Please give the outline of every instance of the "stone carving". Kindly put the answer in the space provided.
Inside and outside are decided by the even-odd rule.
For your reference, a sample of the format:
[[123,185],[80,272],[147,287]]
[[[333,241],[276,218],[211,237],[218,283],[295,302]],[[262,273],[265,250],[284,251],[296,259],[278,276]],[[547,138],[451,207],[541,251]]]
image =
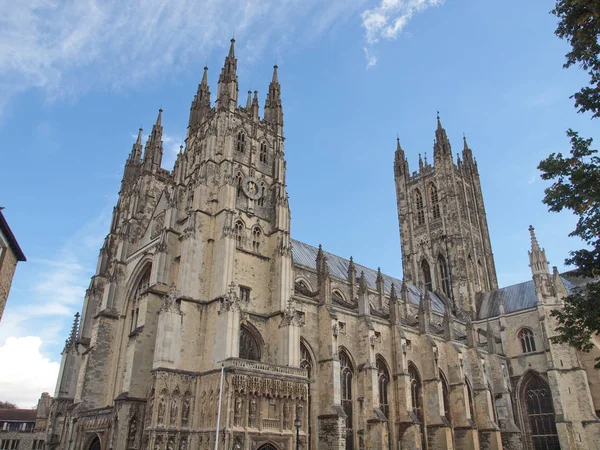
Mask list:
[[136,438],[137,432],[137,416],[133,416],[135,417],[132,417],[129,424],[128,437],[128,447],[135,447]]
[[236,291],[237,291],[235,283],[232,281],[229,286],[229,290],[220,300],[220,305],[219,314],[222,312],[233,311],[237,310],[237,311],[241,310],[239,299]]
[[183,401],[182,410],[182,424],[187,425],[189,421],[190,405],[190,398],[189,394],[186,394]]
[[152,225],[150,237],[152,239],[156,238],[162,231],[164,228],[164,226],[165,212],[163,211],[155,217],[152,223]]
[[171,398],[170,413],[170,423],[171,425],[175,425],[179,408],[179,398],[177,394],[174,394],[172,400]]
[[179,293],[174,283],[173,282],[170,286],[167,296],[164,299],[163,304],[161,310],[164,311],[169,311],[174,312],[181,313],[180,304],[177,300],[179,296]]
[[179,450],[187,450],[187,437],[183,437],[180,439],[179,446]]
[[157,419],[157,423],[160,425],[164,424],[165,404],[165,400],[164,395],[161,395],[159,399],[158,410]]
[[175,438],[172,436],[171,435],[168,439],[167,443],[166,450],[175,450]]
[[257,402],[255,397],[254,396],[250,399],[249,406],[249,414],[248,421],[249,426],[254,427],[256,426],[256,420]]
[[283,416],[284,428],[289,430],[290,426],[290,406],[289,401],[285,400],[284,402],[283,409]]

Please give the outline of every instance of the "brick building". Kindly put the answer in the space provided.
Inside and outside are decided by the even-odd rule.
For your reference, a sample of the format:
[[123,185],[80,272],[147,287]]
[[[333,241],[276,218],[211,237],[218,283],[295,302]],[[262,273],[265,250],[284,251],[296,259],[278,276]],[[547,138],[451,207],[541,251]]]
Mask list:
[[7,301],[16,267],[18,262],[27,261],[2,212],[2,208],[0,208],[0,321]]
[[433,165],[419,160],[419,171],[410,173],[405,152],[397,141],[394,164],[404,277],[403,281],[291,238],[284,152],[283,113],[278,72],[275,66],[261,118],[257,92],[249,92],[245,106],[239,106],[234,40],[220,75],[214,106],[205,73],[191,105],[186,146],[180,153],[171,172],[162,168],[161,111],[144,148],[141,131],[126,162],[120,193],[94,275],[62,355],[61,368],[48,426],[48,448],[81,450],[132,449],[178,450],[219,448],[273,450],[294,449],[297,434],[302,449],[571,449],[600,448],[600,423],[594,411],[600,403],[600,382],[592,358],[550,341],[555,325],[549,313],[573,287],[568,279],[551,270],[531,228],[530,260],[533,278],[516,286],[498,287],[476,160],[465,140],[460,158],[454,160],[445,130],[438,117]]

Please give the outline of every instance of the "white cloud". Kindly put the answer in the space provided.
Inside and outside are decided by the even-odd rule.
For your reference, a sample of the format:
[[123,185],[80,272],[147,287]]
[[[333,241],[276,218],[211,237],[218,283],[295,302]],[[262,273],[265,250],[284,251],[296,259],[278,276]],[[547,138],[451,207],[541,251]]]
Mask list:
[[374,67],[377,63],[377,56],[373,55],[369,49],[370,48],[364,47],[363,49],[365,53],[365,55],[367,62],[367,69]]
[[444,3],[444,0],[381,0],[378,6],[364,11],[361,16],[362,20],[362,25],[365,29],[367,42],[372,45],[376,43],[381,39],[394,39],[401,33],[406,25],[414,15],[419,13],[431,7],[438,6]]
[[41,338],[36,336],[19,337],[8,338],[4,344],[0,346],[0,387],[0,400],[15,403],[22,408],[30,408],[35,406],[42,392],[48,392],[52,394],[54,390],[59,370],[59,363],[51,361],[40,353],[40,349],[42,342]]
[[0,75],[0,108],[10,97],[33,87],[42,89],[48,98],[71,97],[89,89],[99,88],[122,89],[133,87],[147,81],[175,75],[187,68],[190,62],[204,61],[216,49],[223,51],[233,33],[248,51],[239,53],[248,59],[257,59],[267,48],[277,54],[280,48],[293,40],[295,44],[309,41],[346,19],[362,6],[365,0],[356,0],[349,5],[345,0],[290,0],[282,2],[278,0],[172,0],[132,0],[128,2],[107,0],[0,0]]

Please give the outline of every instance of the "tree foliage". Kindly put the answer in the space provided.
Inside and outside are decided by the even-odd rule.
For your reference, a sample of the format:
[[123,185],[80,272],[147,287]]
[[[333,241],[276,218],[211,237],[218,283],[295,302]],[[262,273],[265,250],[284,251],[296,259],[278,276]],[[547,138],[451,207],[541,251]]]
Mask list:
[[[579,218],[576,227],[569,235],[581,238],[588,247],[570,252],[565,264],[576,266],[575,274],[592,280],[582,287],[576,289],[566,298],[563,310],[555,310],[550,314],[558,319],[557,335],[553,340],[560,343],[567,343],[582,351],[592,350],[591,337],[600,333],[600,227],[600,158],[592,147],[593,139],[580,137],[578,133],[569,128],[567,134],[571,142],[571,149],[568,156],[558,153],[553,153],[539,164],[542,179],[553,181],[552,185],[546,189],[543,201],[554,213],[565,209],[573,212]],[[571,43],[571,51],[567,53],[564,68],[577,64],[591,76],[589,84],[573,95],[578,113],[591,112],[594,119],[600,117],[600,47],[598,40],[600,33],[600,0],[558,0],[552,13],[560,19],[555,34]]]
[[600,46],[598,39],[600,32],[600,0],[558,0],[552,13],[558,17],[560,21],[555,32],[557,36],[568,41],[571,45],[571,51],[566,54],[567,61],[564,65],[565,69],[576,64],[590,75],[589,86],[585,86],[579,91],[573,95],[575,106],[579,108],[579,112],[592,112],[595,118],[600,117]]
[[11,403],[7,401],[0,401],[0,409],[17,409],[17,405],[13,403]]

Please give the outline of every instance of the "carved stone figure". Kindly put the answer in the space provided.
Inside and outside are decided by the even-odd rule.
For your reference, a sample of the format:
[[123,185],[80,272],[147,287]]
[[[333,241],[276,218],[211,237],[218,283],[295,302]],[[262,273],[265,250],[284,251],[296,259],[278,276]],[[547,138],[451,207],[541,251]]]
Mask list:
[[134,416],[130,421],[128,435],[128,445],[129,447],[133,447],[135,446],[137,430],[137,417]]
[[253,396],[250,401],[249,404],[249,426],[250,426],[254,427],[256,424],[256,420],[257,402],[255,397]]
[[189,421],[190,405],[190,400],[189,396],[186,395],[183,402],[182,409],[182,423],[186,425]]
[[164,396],[161,395],[159,402],[158,408],[157,421],[158,424],[162,424],[164,423],[165,405],[165,400]]
[[179,398],[176,396],[174,396],[171,401],[170,411],[170,415],[169,420],[171,425],[175,425],[177,418],[178,411],[179,407]]
[[235,425],[237,426],[241,426],[242,410],[242,405],[243,401],[241,397],[242,396],[237,396],[235,400],[235,406],[234,415]]

